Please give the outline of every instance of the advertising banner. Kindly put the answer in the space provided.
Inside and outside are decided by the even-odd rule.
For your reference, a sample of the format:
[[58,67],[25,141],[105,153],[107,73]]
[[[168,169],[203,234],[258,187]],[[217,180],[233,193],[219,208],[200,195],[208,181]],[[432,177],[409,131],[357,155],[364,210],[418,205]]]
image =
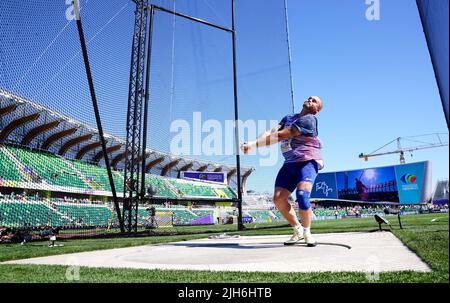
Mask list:
[[226,184],[226,180],[225,173],[221,172],[196,172],[184,171],[186,172],[181,172],[181,177],[185,179],[196,180],[212,182]]
[[311,198],[322,199],[333,199],[367,202],[391,202],[403,204],[415,204],[428,202],[431,197],[431,163],[428,161],[423,162],[384,167],[371,168],[356,170],[327,173],[322,173],[318,175],[315,181],[311,195]]

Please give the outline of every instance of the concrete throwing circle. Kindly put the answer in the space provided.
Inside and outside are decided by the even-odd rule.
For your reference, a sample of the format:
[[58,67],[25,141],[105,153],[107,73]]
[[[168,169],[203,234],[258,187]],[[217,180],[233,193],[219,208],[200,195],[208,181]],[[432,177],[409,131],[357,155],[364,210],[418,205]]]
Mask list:
[[116,268],[159,269],[258,272],[380,272],[409,270],[425,272],[431,271],[429,267],[415,254],[390,232],[377,232],[373,233],[350,233],[316,234],[316,238],[319,243],[316,247],[308,247],[302,243],[291,246],[286,246],[282,243],[289,239],[289,235],[277,236],[243,236],[232,238],[204,239],[143,246],[54,256],[6,262],[10,264],[31,264],[66,265],[68,260],[80,266]]

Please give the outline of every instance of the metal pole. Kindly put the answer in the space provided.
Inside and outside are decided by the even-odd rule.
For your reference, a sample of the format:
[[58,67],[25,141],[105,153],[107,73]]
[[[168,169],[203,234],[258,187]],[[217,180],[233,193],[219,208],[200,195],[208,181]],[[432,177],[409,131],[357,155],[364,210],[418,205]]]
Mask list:
[[233,71],[234,93],[234,101],[235,123],[235,129],[236,151],[237,179],[238,209],[238,230],[243,230],[245,228],[242,222],[242,187],[241,182],[240,159],[239,132],[239,127],[238,102],[237,79],[236,47],[236,41],[235,18],[235,0],[232,0],[232,34],[233,56]]
[[141,198],[143,199],[145,196],[145,185],[146,163],[146,157],[147,135],[148,109],[149,95],[150,68],[151,66],[151,57],[153,29],[154,9],[153,4],[150,9],[150,22],[149,29],[148,46],[148,50],[146,72],[145,94],[144,109],[144,114],[143,137],[142,150],[143,158],[142,156],[141,189]]
[[215,28],[229,32],[232,32],[233,30],[217,25],[201,19],[196,18],[177,12],[158,6],[154,5],[152,5],[155,10],[160,10],[160,11],[175,15],[176,16],[184,18],[189,20],[207,25]]
[[292,57],[290,39],[289,23],[288,6],[287,1],[289,0],[284,0],[285,15],[286,29],[287,40],[288,52],[288,61],[289,67],[290,81],[291,95],[292,109],[292,113],[295,113],[295,106],[294,89],[294,85],[292,71]]
[[[138,113],[142,109],[138,108],[143,105],[139,102],[140,94],[142,93],[140,90],[141,57],[142,47],[145,47],[145,38],[144,34],[145,30],[143,22],[146,8],[142,2],[137,2],[137,5],[142,5],[142,11],[140,17],[140,24],[138,46],[136,74],[135,85],[136,85],[135,90],[132,133],[133,133],[131,147],[132,153],[130,175],[131,185],[133,188],[133,192],[139,193],[138,192],[139,171],[134,171],[139,160],[140,142],[140,137],[136,138],[136,132],[140,132],[140,122],[138,122]],[[131,233],[133,227],[132,222],[133,208],[137,208],[135,210],[134,224],[135,222],[134,231],[137,232],[137,216],[139,201],[139,194],[134,197],[131,193],[131,206],[129,209],[129,216],[128,229]]]
[[400,229],[404,229],[402,227],[400,213],[400,211],[398,215],[398,220],[400,228]]
[[99,133],[100,138],[105,162],[107,168],[108,176],[113,197],[115,207],[118,218],[120,228],[123,233],[124,231],[123,221],[121,219],[120,210],[118,202],[110,164],[108,155],[100,116],[92,77],[84,34],[81,20],[79,7],[78,0],[74,0],[73,2],[76,15],[76,22],[78,30],[82,51],[85,67],[89,88],[94,109],[97,126]]
[[[129,135],[129,131],[128,126],[130,123],[130,115],[132,104],[131,105],[132,100],[133,78],[133,70],[135,51],[135,37],[137,29],[135,25],[133,36],[132,46],[131,59],[130,68],[129,91],[128,97],[127,116],[127,123],[126,121],[127,129],[127,138],[125,152],[125,158],[124,181],[124,191],[123,196],[124,206],[127,202],[128,205],[127,198],[127,192],[131,198],[131,196],[129,187],[130,185],[127,180],[129,179],[127,165],[129,154],[129,145],[130,143],[128,139]],[[127,211],[124,207],[122,220],[125,221],[125,212]],[[138,12],[138,8],[136,6],[135,15],[135,23],[137,16]],[[138,5],[138,3],[135,4]]]

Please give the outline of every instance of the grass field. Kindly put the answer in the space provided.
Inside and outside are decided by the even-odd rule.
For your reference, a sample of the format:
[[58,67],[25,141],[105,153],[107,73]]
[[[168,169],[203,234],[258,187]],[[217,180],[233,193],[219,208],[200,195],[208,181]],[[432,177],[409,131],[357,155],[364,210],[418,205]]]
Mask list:
[[[365,273],[352,273],[348,272],[336,273],[255,273],[164,270],[108,269],[92,268],[81,267],[80,272],[80,278],[77,282],[93,283],[98,282],[128,282],[176,283],[193,282],[199,283],[214,282],[237,283],[242,282],[258,283],[263,282],[286,283],[318,283],[325,282],[360,283],[375,282],[367,280]],[[380,273],[378,282],[407,282],[449,283],[449,214],[425,214],[423,215],[410,215],[402,217],[403,230],[400,230],[395,216],[389,218],[392,224],[392,232],[412,250],[418,254],[432,269],[431,273],[406,272]],[[65,246],[50,248],[45,246],[45,243],[35,243],[35,246],[7,245],[0,245],[0,262],[42,256],[143,245],[205,238],[211,234],[193,234],[193,235],[159,236],[139,238],[68,240],[62,242]],[[67,266],[15,265],[2,265],[0,267],[0,282],[59,282],[64,283],[71,282],[66,279]],[[356,231],[370,231],[376,229],[377,225],[373,218],[364,218],[358,219],[353,218],[340,220],[314,221],[313,233],[345,232]],[[261,229],[261,225],[248,225],[247,230],[237,233],[243,235],[270,235],[291,234],[291,229],[287,225]],[[230,226],[223,226],[208,230],[220,232],[230,230]]]

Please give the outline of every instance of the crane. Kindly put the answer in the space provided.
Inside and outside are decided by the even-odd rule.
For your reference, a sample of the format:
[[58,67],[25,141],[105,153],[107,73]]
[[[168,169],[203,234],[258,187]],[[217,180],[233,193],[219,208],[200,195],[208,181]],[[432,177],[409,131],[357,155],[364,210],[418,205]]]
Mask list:
[[[393,140],[379,148],[371,153],[367,154],[362,153],[358,156],[366,161],[371,157],[381,156],[385,155],[394,154],[399,154],[400,158],[400,163],[405,165],[405,158],[404,156],[405,152],[411,152],[411,153],[415,151],[433,148],[448,146],[448,133],[434,133],[432,134],[428,134],[415,136],[405,137],[399,137]],[[397,149],[392,151],[384,152],[380,152],[380,150],[395,142],[397,143]],[[402,142],[408,141],[422,144],[418,145],[405,147],[404,148]],[[426,142],[419,138],[429,137],[431,136],[433,139],[430,143],[429,138]],[[446,141],[442,139],[445,135]]]

